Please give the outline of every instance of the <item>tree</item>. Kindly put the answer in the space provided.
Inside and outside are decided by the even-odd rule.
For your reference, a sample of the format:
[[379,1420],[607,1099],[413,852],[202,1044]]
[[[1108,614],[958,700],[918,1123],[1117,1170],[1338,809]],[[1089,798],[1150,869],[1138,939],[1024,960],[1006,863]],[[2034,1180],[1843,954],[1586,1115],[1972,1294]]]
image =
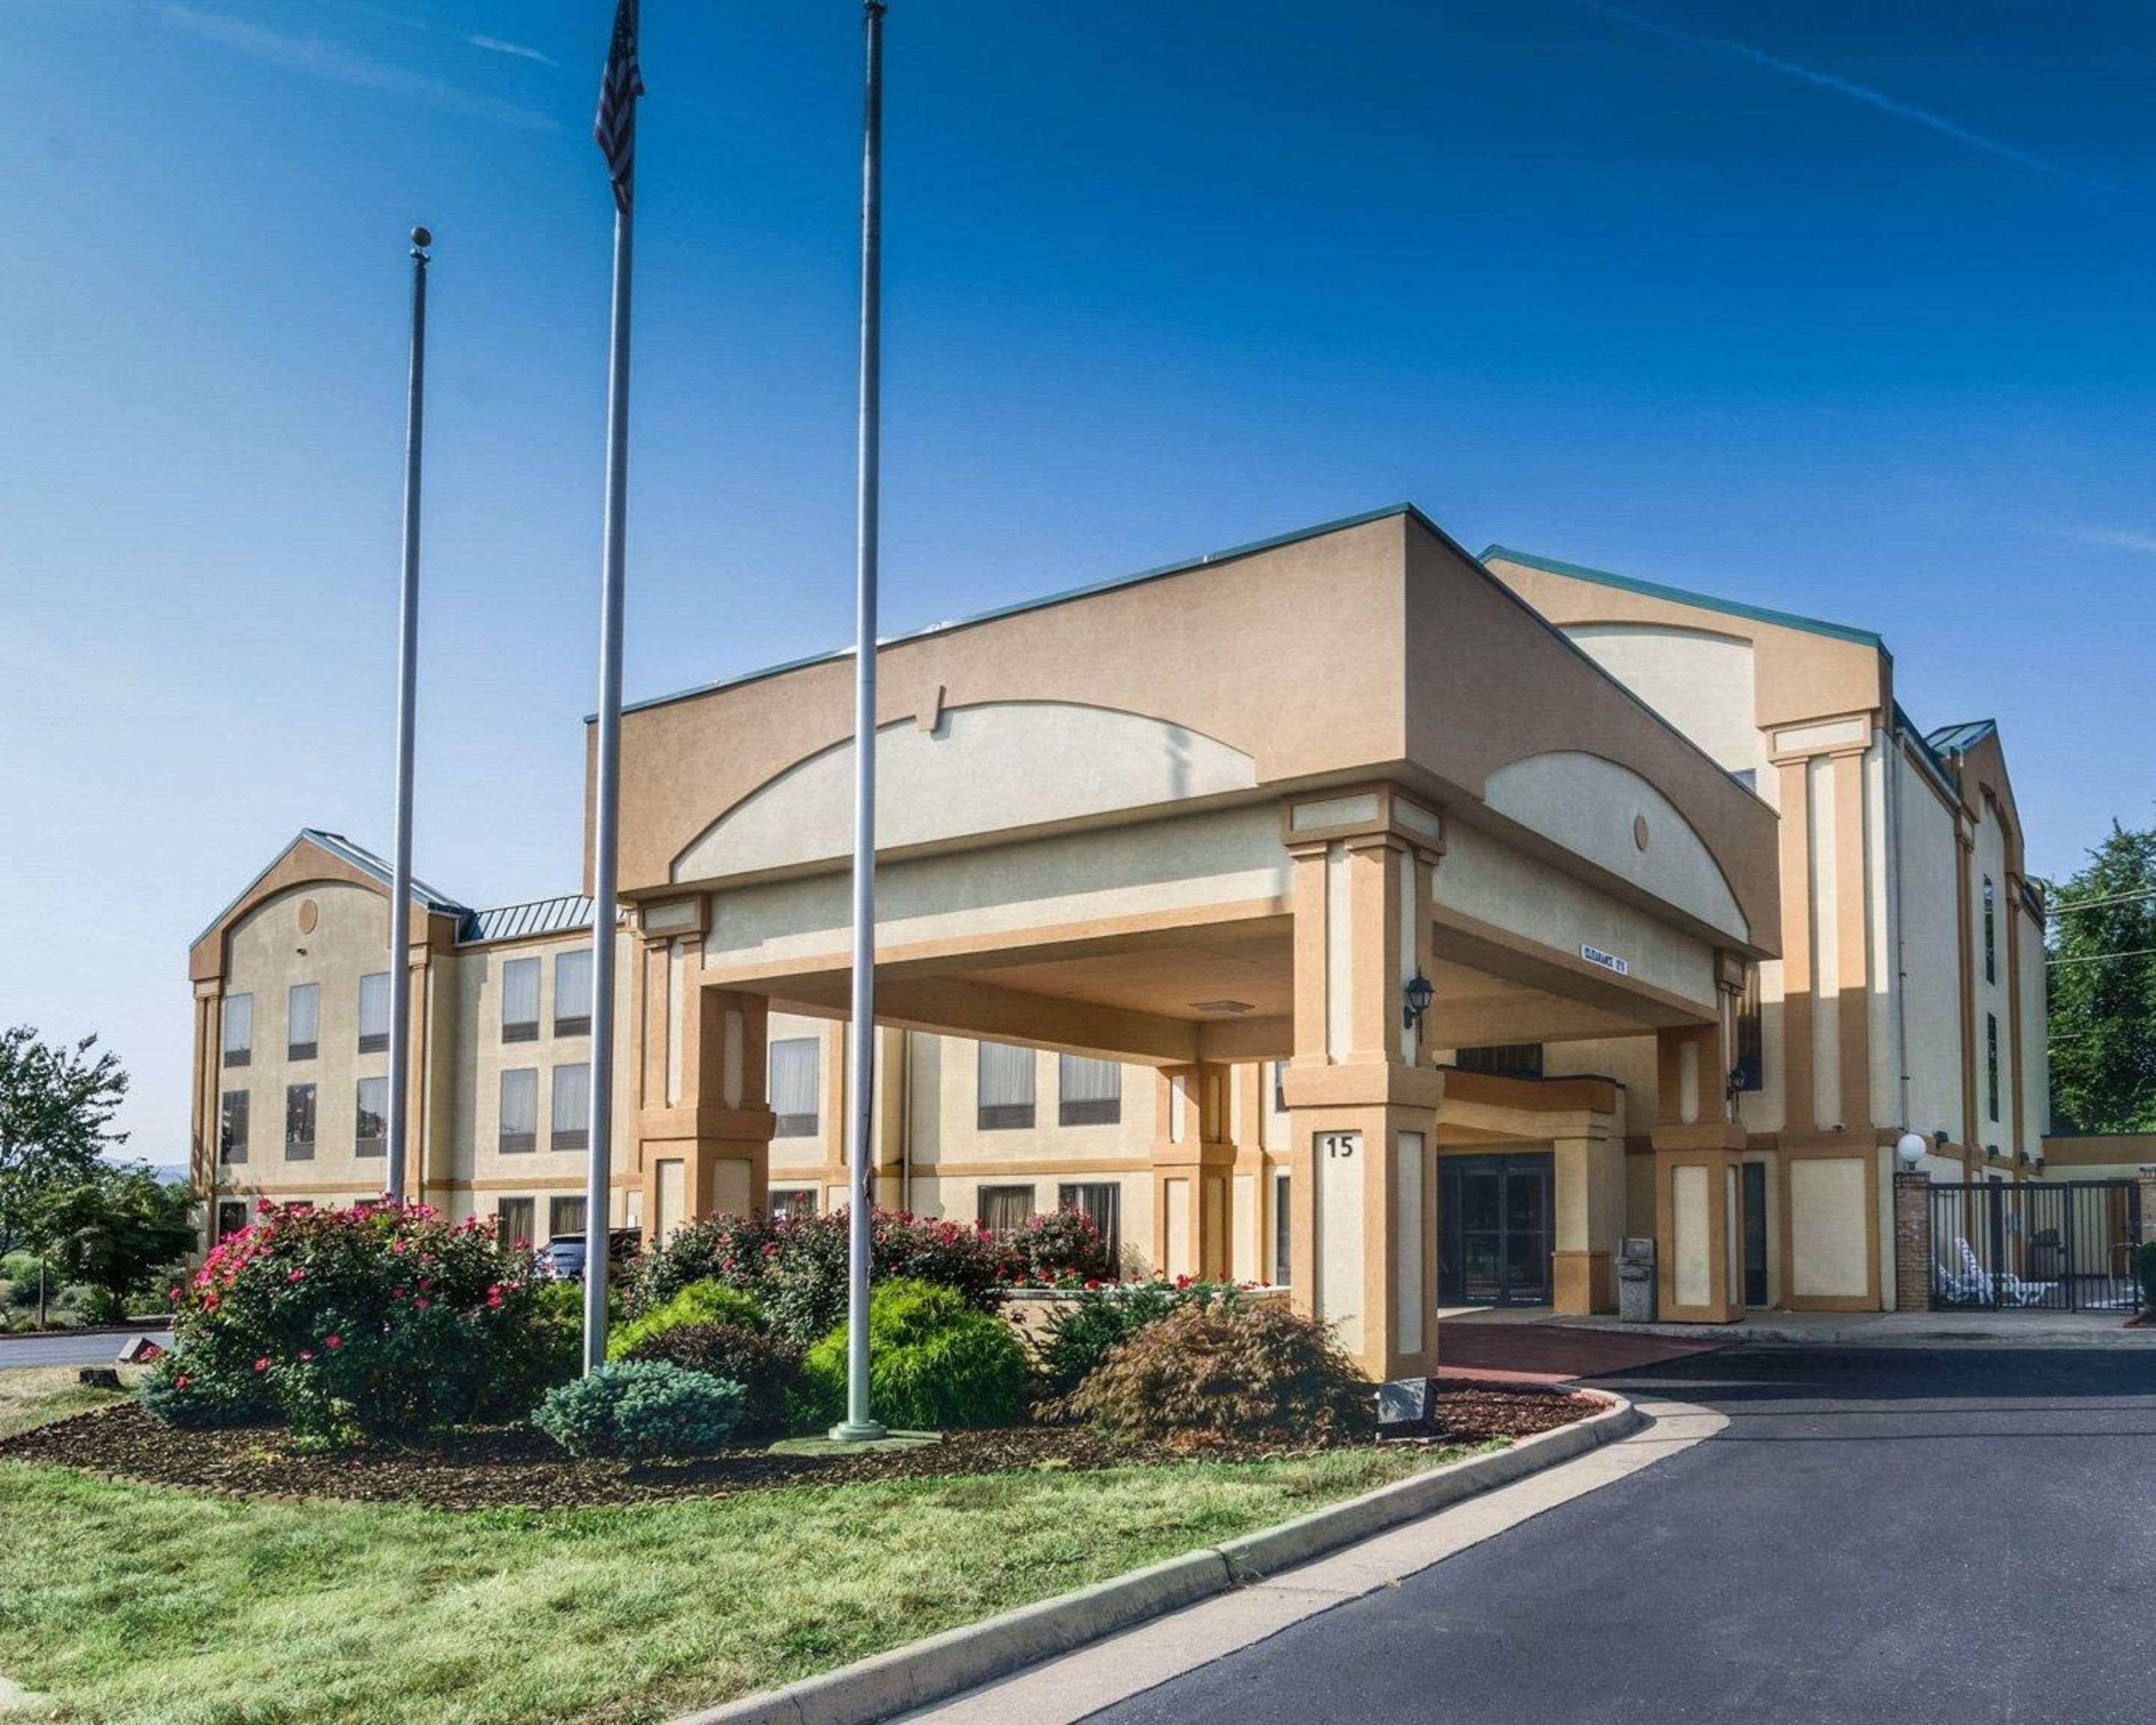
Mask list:
[[2134,1132],[2156,1130],[2156,829],[2129,830],[2113,822],[2112,829],[2073,879],[2051,890],[2047,937],[2050,1058],[2054,1122],[2061,1132]]
[[167,1186],[146,1165],[116,1166],[107,1163],[81,1178],[50,1182],[39,1191],[27,1221],[29,1237],[62,1277],[99,1291],[100,1317],[124,1317],[128,1298],[151,1287],[158,1274],[186,1258],[198,1244],[192,1214],[198,1196],[185,1186]]
[[111,1123],[127,1091],[128,1078],[114,1052],[96,1052],[94,1034],[71,1045],[44,1042],[28,1024],[0,1030],[0,1251],[13,1246],[21,1235],[25,1219],[39,1191],[57,1181],[88,1176],[97,1168],[103,1152],[125,1143],[126,1134],[111,1130]]

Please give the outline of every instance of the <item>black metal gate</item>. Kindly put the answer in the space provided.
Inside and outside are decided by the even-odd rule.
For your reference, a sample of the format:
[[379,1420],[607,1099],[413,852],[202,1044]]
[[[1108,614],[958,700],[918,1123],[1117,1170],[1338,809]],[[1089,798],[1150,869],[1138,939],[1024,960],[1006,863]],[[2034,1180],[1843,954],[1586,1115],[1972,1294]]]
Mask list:
[[2142,1231],[2138,1182],[2112,1181],[2009,1183],[2002,1181],[1932,1185],[1929,1194],[1932,1243],[1931,1303],[1933,1309],[1965,1309],[2133,1312],[2139,1301],[2133,1255]]

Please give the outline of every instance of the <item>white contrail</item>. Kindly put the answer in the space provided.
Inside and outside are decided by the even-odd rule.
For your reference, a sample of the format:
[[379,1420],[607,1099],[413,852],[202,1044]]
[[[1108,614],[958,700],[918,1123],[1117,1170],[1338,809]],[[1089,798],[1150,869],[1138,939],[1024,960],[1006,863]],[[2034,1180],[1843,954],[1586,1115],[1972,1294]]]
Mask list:
[[2113,192],[2122,189],[2115,184],[2046,160],[2017,146],[1973,131],[1948,118],[1842,77],[1793,62],[1733,39],[1697,33],[1599,0],[1579,0],[1590,9],[1669,39],[1730,54],[1788,78],[1831,91],[1964,144],[2050,174]]
[[484,34],[471,34],[465,39],[468,45],[498,54],[532,61],[550,67],[557,67],[559,63],[542,51],[527,45]]

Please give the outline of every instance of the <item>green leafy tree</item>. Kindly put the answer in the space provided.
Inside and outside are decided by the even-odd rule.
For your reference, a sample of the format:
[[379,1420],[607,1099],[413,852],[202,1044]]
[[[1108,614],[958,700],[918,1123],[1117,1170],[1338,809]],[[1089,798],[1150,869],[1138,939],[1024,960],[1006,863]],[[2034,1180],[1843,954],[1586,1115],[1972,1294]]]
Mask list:
[[186,1187],[165,1185],[147,1166],[120,1167],[105,1164],[83,1178],[52,1183],[41,1189],[28,1218],[28,1234],[49,1265],[65,1280],[95,1289],[100,1317],[122,1317],[130,1298],[153,1288],[162,1274],[185,1259],[196,1247],[195,1194]]
[[2054,1122],[2060,1130],[2082,1132],[2131,1132],[2156,1130],[2156,829],[2128,830],[2114,821],[2112,830],[2072,880],[2051,889],[2047,942],[2050,1059]]
[[115,1053],[97,1050],[95,1034],[72,1044],[45,1041],[28,1024],[0,1029],[0,1251],[18,1243],[30,1210],[43,1189],[61,1182],[88,1177],[96,1172],[104,1152],[124,1143],[126,1135],[110,1129],[129,1081]]

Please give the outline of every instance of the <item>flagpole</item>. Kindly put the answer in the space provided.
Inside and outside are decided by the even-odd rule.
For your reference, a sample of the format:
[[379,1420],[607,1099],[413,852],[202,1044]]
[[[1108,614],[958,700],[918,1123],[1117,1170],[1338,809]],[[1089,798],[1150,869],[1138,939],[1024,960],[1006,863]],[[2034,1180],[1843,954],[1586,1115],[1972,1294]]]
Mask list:
[[886,1433],[870,1414],[869,1313],[873,1187],[871,1177],[875,1021],[874,894],[877,604],[880,488],[880,211],[883,0],[865,0],[865,74],[861,219],[861,262],[857,460],[857,559],[855,762],[855,844],[852,870],[852,1018],[850,1038],[849,1373],[847,1419],[829,1435],[841,1440],[874,1440]]
[[619,776],[628,459],[627,429],[633,242],[633,203],[618,199],[614,223],[607,455],[593,834],[593,985],[584,1288],[584,1365],[588,1372],[603,1363],[606,1355],[608,1266],[609,1255],[611,1124],[613,1091]]
[[419,549],[428,250],[433,238],[426,227],[414,227],[410,233],[413,275],[397,696],[397,742],[393,880],[391,910],[386,1140],[388,1197],[400,1205],[407,1197],[407,1119],[409,1085],[410,906],[413,895],[412,852]]

